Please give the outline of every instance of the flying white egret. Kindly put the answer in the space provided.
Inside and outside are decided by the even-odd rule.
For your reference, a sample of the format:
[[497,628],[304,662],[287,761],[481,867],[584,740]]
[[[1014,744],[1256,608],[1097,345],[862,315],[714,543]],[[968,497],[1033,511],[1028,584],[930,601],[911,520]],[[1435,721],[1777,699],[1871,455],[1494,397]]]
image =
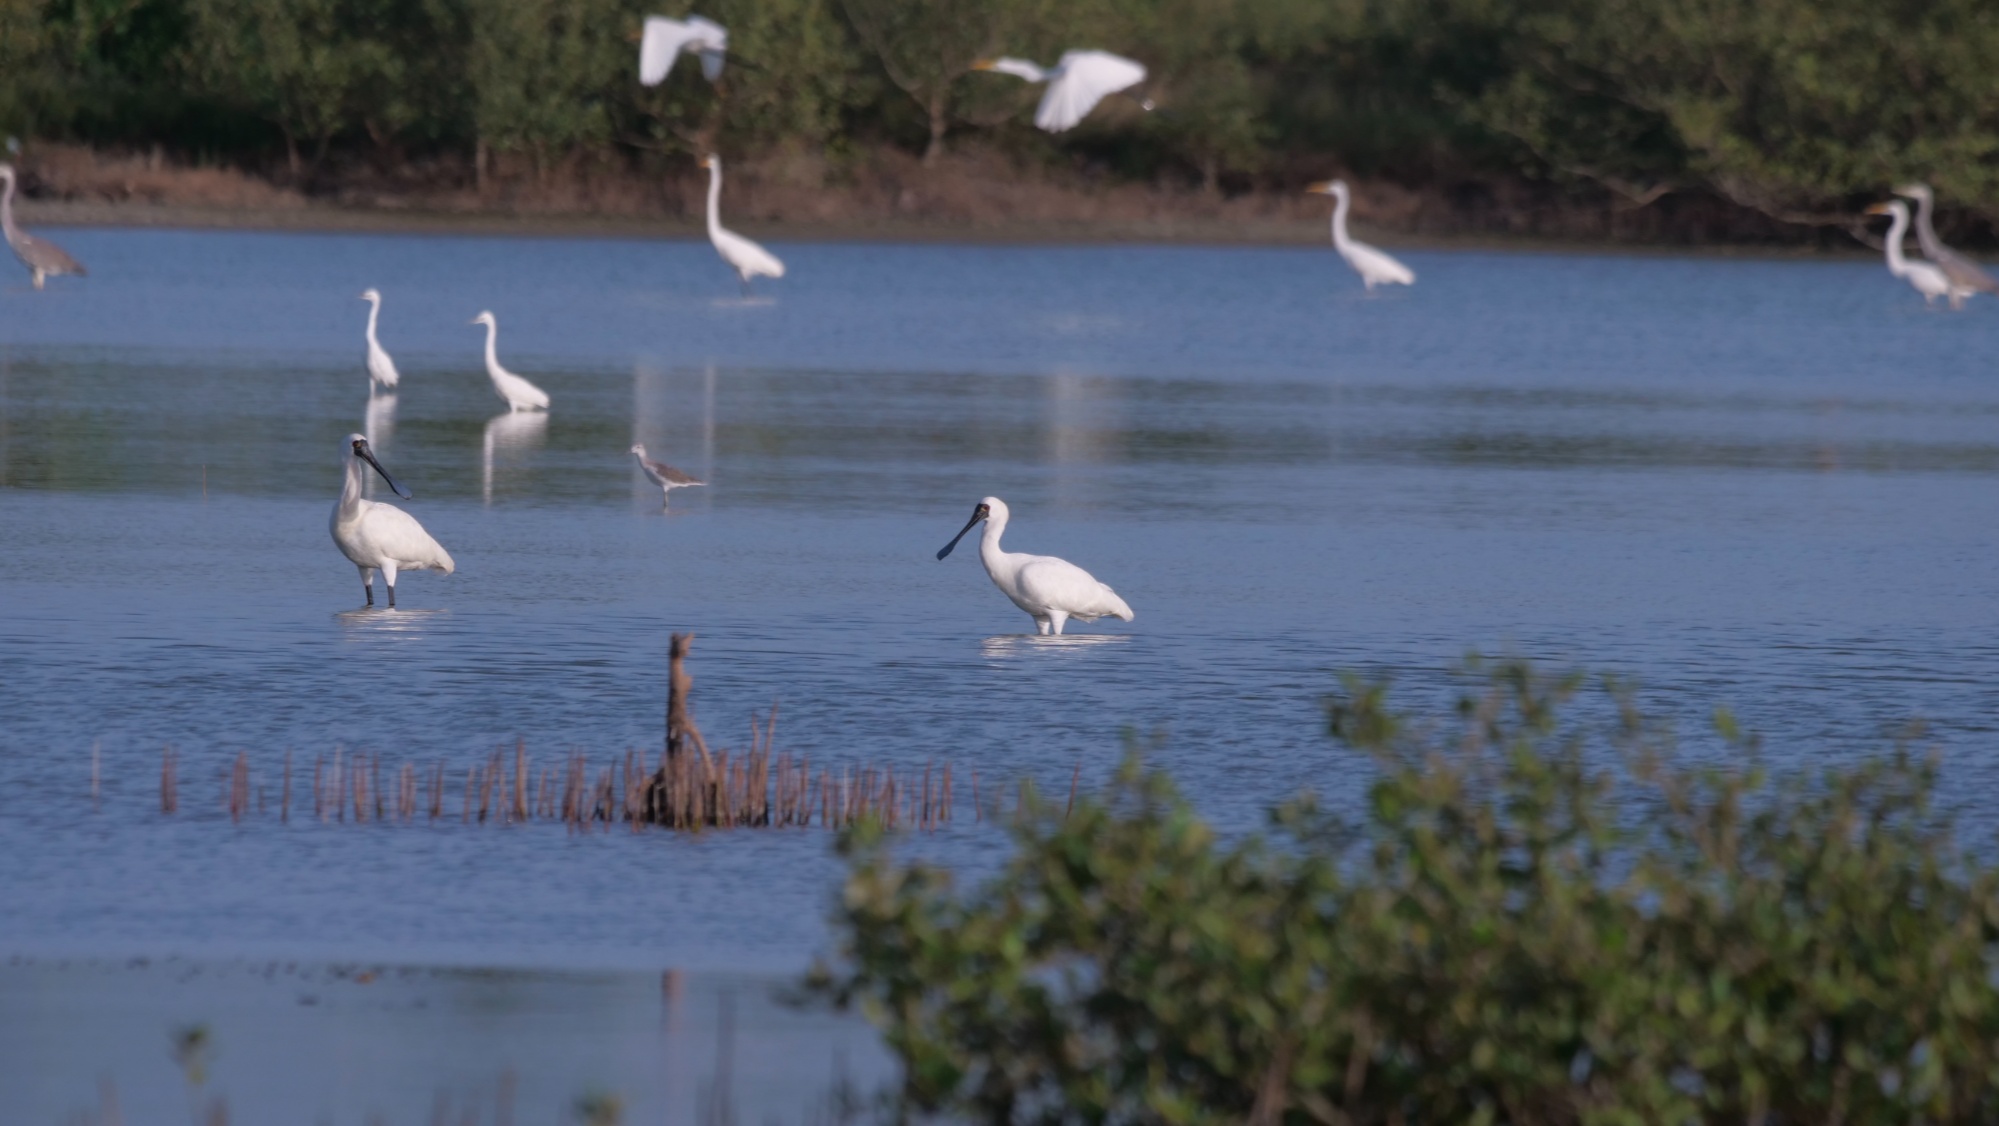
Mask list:
[[[1053,68],[1044,68],[1028,60],[1008,57],[976,61],[972,68],[1012,75],[1033,83],[1048,83],[1035,115],[1035,126],[1052,133],[1067,131],[1082,121],[1106,96],[1127,90],[1146,80],[1147,69],[1139,62],[1099,50],[1072,50],[1064,53]],[[1155,109],[1152,100],[1142,98],[1137,100],[1145,111]]]
[[699,56],[704,76],[711,83],[719,82],[722,73],[728,46],[728,31],[720,25],[704,17],[693,15],[683,21],[656,16],[644,20],[640,51],[640,79],[643,85],[654,86],[665,80],[682,51]]
[[1135,614],[1114,590],[1075,565],[1059,558],[1001,551],[1000,541],[1009,517],[1009,509],[1000,499],[988,496],[977,505],[968,524],[936,556],[941,562],[965,535],[982,520],[986,522],[980,546],[980,558],[991,580],[1014,604],[1034,618],[1039,635],[1061,635],[1066,620],[1072,617],[1088,622],[1107,615],[1131,622]]
[[485,350],[485,361],[488,373],[499,396],[507,403],[512,411],[547,409],[550,402],[548,395],[529,381],[504,369],[498,362],[496,351],[497,322],[493,312],[485,311],[468,323],[476,325],[483,324],[488,329]]
[[16,227],[13,220],[12,203],[16,188],[16,172],[10,163],[0,163],[0,180],[4,180],[4,194],[0,194],[0,232],[19,260],[33,273],[33,286],[43,290],[46,277],[60,275],[87,276],[87,270],[65,251],[55,244]]
[[719,215],[719,199],[721,187],[722,168],[719,156],[710,154],[701,159],[701,165],[710,172],[710,181],[707,199],[707,226],[710,239],[721,258],[738,272],[744,294],[749,293],[750,279],[756,276],[782,278],[785,273],[784,264],[760,245],[721,226]]
[[1332,241],[1337,252],[1361,277],[1369,292],[1378,284],[1414,285],[1416,274],[1398,260],[1376,248],[1351,238],[1347,230],[1347,218],[1351,203],[1348,186],[1341,179],[1312,184],[1307,189],[1307,193],[1332,195],[1336,202],[1331,224]]
[[1869,207],[1866,213],[1870,215],[1888,215],[1892,217],[1885,252],[1888,269],[1893,276],[1903,279],[1925,297],[1926,304],[1931,304],[1939,296],[1951,296],[1953,308],[1961,307],[1961,300],[1954,295],[1951,282],[1942,269],[1929,262],[1908,260],[1904,254],[1904,238],[1910,224],[1910,214],[1906,204],[1898,199]]
[[370,390],[372,394],[378,386],[386,390],[392,390],[398,386],[399,375],[391,357],[380,344],[377,337],[377,324],[383,298],[377,289],[370,288],[360,293],[360,299],[372,304],[366,328],[367,366],[370,377]]
[[1954,308],[1961,307],[1962,301],[1980,292],[1999,294],[1999,281],[1972,260],[1943,244],[1935,231],[1933,224],[1934,194],[1927,184],[1913,183],[1895,190],[1895,194],[1915,200],[1918,206],[1914,225],[1922,253],[1940,268],[1952,284],[1951,296]]
[[364,434],[350,434],[343,442],[344,485],[330,521],[332,538],[341,551],[360,571],[368,606],[373,606],[373,572],[381,569],[387,586],[389,608],[394,610],[397,575],[402,570],[437,570],[449,575],[456,570],[452,556],[412,517],[394,506],[365,500],[361,494],[367,466],[371,466],[397,495],[407,500],[411,497],[378,462]]
[[662,490],[664,505],[670,502],[670,493],[673,488],[682,487],[705,486],[705,482],[669,465],[649,459],[644,443],[636,443],[629,449],[637,460],[637,464],[647,478]]

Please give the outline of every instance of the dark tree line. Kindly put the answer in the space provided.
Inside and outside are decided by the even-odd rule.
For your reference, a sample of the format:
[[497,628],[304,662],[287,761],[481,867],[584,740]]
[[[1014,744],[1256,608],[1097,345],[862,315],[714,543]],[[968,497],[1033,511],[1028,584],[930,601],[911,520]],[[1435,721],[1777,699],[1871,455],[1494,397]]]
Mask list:
[[[716,0],[698,10],[730,27],[733,52],[756,65],[731,67],[719,93],[685,65],[655,90],[636,83],[634,35],[644,15],[685,13],[647,0],[0,0],[0,128],[17,135],[118,145],[164,145],[185,156],[259,164],[307,182],[330,154],[394,163],[446,157],[484,170],[495,153],[542,172],[579,152],[635,160],[712,145],[744,156],[792,145],[838,155],[889,144],[934,157],[961,141],[1008,130],[1017,151],[1091,161],[1123,177],[1178,179],[1213,189],[1291,182],[1332,167],[1419,184],[1504,176],[1586,187],[1638,207],[1675,192],[1703,193],[1788,222],[1842,222],[1858,200],[1904,178],[1926,177],[1962,215],[1999,216],[1999,4],[1976,0]],[[1022,124],[1036,92],[1014,79],[971,70],[978,57],[1001,52],[1051,61],[1067,46],[1103,46],[1149,66],[1148,93],[1169,110],[1152,116],[1114,100],[1069,136],[1036,138]]]

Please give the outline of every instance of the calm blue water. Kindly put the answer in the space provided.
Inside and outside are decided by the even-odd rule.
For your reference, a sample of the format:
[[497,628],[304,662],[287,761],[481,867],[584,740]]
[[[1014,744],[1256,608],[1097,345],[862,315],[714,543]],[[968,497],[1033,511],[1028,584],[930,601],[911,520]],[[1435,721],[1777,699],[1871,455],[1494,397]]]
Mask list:
[[[704,243],[66,232],[92,277],[33,294],[18,277],[0,295],[0,795],[0,951],[47,957],[366,960],[556,971],[795,971],[822,948],[836,867],[821,833],[565,836],[559,828],[231,826],[222,815],[223,770],[242,751],[273,790],[279,757],[356,749],[463,766],[519,739],[540,759],[658,747],[667,633],[695,630],[695,713],[713,740],[745,742],[751,713],[778,703],[780,747],[826,762],[939,762],[1059,788],[1109,772],[1127,731],[1164,732],[1160,758],[1222,825],[1244,828],[1299,785],[1350,795],[1360,776],[1319,735],[1319,701],[1341,669],[1394,673],[1418,696],[1438,692],[1466,650],[1511,651],[1638,676],[1652,704],[1692,728],[1727,702],[1789,762],[1866,753],[1912,716],[1927,720],[1960,795],[1999,782],[1998,710],[1999,306],[1935,314],[1873,264],[1511,254],[1408,254],[1420,285],[1369,299],[1328,251],[776,245],[792,275],[745,302]],[[404,577],[400,613],[361,612],[358,576],[327,538],[345,433],[366,430],[460,571]],[[1117,587],[1138,613],[1049,644],[989,585],[973,551],[932,559],[986,493],[1014,507],[1008,548],[1064,555]],[[503,417],[480,362],[479,310],[498,313],[502,359],[554,397],[545,421]],[[405,374],[395,402],[369,402],[360,346],[366,285],[386,293],[381,335]],[[1005,848],[989,828],[962,823],[913,847],[975,871]],[[634,439],[712,485],[678,492],[667,515],[624,451]],[[183,814],[157,814],[158,756],[169,743],[183,754]],[[107,780],[95,814],[87,790],[93,745]]]

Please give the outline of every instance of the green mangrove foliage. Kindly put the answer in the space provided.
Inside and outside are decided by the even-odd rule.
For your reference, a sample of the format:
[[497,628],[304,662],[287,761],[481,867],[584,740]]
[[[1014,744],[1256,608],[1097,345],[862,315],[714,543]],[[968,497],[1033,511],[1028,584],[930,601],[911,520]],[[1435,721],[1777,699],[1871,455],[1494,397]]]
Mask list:
[[[25,136],[168,146],[188,154],[254,161],[281,153],[292,178],[306,178],[327,151],[392,163],[429,155],[483,163],[488,151],[531,153],[536,169],[577,154],[642,161],[648,153],[722,147],[739,156],[787,146],[833,156],[887,143],[936,158],[955,137],[1000,134],[1014,153],[1090,162],[1128,177],[1197,180],[1209,186],[1290,185],[1342,168],[1440,188],[1504,176],[1587,187],[1637,207],[1681,191],[1715,197],[1795,223],[1845,221],[1859,199],[1909,177],[1935,182],[1953,218],[1999,215],[1999,6],[1980,0],[1196,0],[714,0],[699,10],[730,27],[738,64],[718,92],[685,66],[655,91],[637,86],[632,38],[645,14],[686,15],[686,0],[0,0],[0,130]],[[1010,53],[1049,62],[1075,45],[1108,48],[1146,63],[1158,115],[1113,102],[1073,135],[1046,139],[1023,124],[1034,92],[1015,80],[973,72],[978,57]]]
[[962,890],[939,868],[896,862],[879,836],[855,835],[839,918],[840,961],[814,972],[817,991],[870,1012],[903,1064],[902,1110],[990,1122],[1343,1123],[1990,1122],[1999,1112],[1999,999],[1993,941],[1999,933],[1999,878],[1953,845],[1948,822],[1932,809],[1933,765],[1900,750],[1870,763],[1781,776],[1754,767],[1755,748],[1722,726],[1743,766],[1726,770],[1679,766],[1667,740],[1618,694],[1615,720],[1591,727],[1562,715],[1581,682],[1508,663],[1486,670],[1451,719],[1424,724],[1389,709],[1382,686],[1354,681],[1331,705],[1331,732],[1372,780],[1363,816],[1346,820],[1303,798],[1276,812],[1272,835],[1220,840],[1159,773],[1130,761],[1105,795],[1024,819],[1013,858],[994,878]]

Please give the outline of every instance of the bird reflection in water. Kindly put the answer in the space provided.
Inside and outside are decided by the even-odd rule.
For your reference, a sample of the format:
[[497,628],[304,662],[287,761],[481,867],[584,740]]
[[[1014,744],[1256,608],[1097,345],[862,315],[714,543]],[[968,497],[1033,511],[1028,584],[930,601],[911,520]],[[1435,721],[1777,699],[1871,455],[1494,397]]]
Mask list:
[[343,630],[356,636],[410,638],[425,637],[448,611],[444,609],[399,609],[393,614],[378,613],[372,608],[359,608],[337,613],[333,616]]
[[[394,432],[397,396],[392,392],[371,395],[368,401],[362,431],[371,447],[380,455],[389,456]],[[380,481],[370,476],[367,480],[367,496],[372,498]]]
[[492,504],[496,460],[505,463],[517,462],[527,454],[541,448],[545,439],[548,417],[547,413],[535,412],[510,412],[496,416],[488,421],[484,429],[482,494],[484,505]]
[[1073,652],[1111,645],[1125,645],[1133,640],[1132,635],[1110,634],[1068,634],[1060,635],[1012,634],[989,637],[981,642],[981,655],[988,658],[997,659],[1037,656],[1054,652]]

